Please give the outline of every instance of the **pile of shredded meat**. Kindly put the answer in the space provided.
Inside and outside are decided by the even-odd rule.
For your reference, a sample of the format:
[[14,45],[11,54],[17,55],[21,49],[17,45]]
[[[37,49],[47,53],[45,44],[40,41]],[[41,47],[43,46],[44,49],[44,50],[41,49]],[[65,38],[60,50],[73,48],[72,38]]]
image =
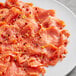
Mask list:
[[55,11],[53,10],[47,10],[37,7],[33,6],[33,4],[31,3],[25,3],[21,1],[15,0],[6,0],[6,2],[4,3],[0,3],[0,76],[40,76],[40,75],[44,76],[45,72],[46,72],[44,68],[44,67],[53,66],[59,61],[60,61],[64,58],[67,53],[66,47],[68,42],[68,40],[67,40],[70,34],[69,34],[67,30],[63,29],[65,27],[65,23],[61,20],[56,17],[55,15]]

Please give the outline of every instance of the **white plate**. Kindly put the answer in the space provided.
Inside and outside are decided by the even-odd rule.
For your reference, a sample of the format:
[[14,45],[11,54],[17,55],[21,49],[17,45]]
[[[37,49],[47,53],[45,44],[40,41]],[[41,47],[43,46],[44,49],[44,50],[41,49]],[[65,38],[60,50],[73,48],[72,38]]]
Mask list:
[[[61,62],[59,62],[56,66],[52,67],[48,67],[47,70],[46,74],[44,75],[47,76],[64,76],[68,73],[75,67],[76,63],[76,44],[75,46],[76,42],[76,18],[74,14],[66,7],[60,3],[54,0],[24,0],[22,1],[31,2],[35,4],[35,5],[45,9],[55,9],[56,11],[57,17],[58,17],[63,20],[64,20],[67,26],[66,28],[70,31],[71,35],[70,38],[70,42],[67,48],[69,53],[68,54],[66,58]],[[4,0],[1,1],[4,2]]]

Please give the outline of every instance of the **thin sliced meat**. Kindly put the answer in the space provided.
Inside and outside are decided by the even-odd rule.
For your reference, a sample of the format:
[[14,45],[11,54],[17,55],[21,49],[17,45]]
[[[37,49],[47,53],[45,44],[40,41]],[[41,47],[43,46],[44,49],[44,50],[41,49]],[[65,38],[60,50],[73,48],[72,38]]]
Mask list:
[[[43,9],[34,8],[38,10],[35,10],[38,12],[35,13],[35,17],[37,21],[41,23],[49,16],[55,16],[55,11],[53,10],[48,10],[46,11]],[[42,12],[39,10],[44,10]]]
[[6,0],[6,2],[4,3],[0,3],[0,76],[40,76],[40,75],[44,76],[45,72],[46,72],[44,67],[53,66],[57,64],[58,62],[63,60],[66,56],[67,52],[66,47],[68,43],[68,39],[70,35],[68,31],[64,29],[62,29],[66,26],[64,22],[65,21],[63,21],[56,17],[55,10],[50,9],[48,10],[33,6],[33,4],[31,3],[27,3],[17,0]]
[[0,3],[0,9],[1,9],[5,7],[4,4],[5,3]]
[[18,68],[14,62],[11,62],[11,63],[6,72],[4,76],[25,76],[26,74],[26,72],[25,74],[23,70],[22,72],[22,70]]

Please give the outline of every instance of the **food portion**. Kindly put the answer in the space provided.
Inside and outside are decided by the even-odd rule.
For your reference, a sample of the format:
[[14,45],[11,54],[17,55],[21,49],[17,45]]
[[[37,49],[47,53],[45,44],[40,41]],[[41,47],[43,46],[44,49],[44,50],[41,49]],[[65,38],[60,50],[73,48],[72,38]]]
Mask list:
[[58,61],[62,61],[63,57],[64,59],[67,53],[66,47],[68,42],[68,40],[67,40],[70,34],[69,34],[67,30],[63,29],[65,27],[65,23],[61,20],[57,18],[55,14],[55,10],[47,10],[37,7],[33,6],[33,4],[31,3],[25,3],[21,1],[15,0],[8,0],[4,3],[0,3],[0,76],[40,76],[40,75],[44,76],[45,72],[46,72],[44,68],[45,67],[52,66],[56,65]]

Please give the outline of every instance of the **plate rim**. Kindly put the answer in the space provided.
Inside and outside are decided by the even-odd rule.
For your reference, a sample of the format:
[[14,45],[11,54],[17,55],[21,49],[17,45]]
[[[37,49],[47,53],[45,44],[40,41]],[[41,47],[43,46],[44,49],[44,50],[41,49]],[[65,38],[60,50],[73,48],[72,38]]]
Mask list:
[[[68,10],[66,11],[69,11],[76,20],[76,14],[68,7],[62,3],[56,0],[51,0],[54,1],[66,9]],[[72,65],[74,66],[68,71],[70,72],[66,72],[68,73],[64,75],[68,75],[76,66],[76,64]]]

